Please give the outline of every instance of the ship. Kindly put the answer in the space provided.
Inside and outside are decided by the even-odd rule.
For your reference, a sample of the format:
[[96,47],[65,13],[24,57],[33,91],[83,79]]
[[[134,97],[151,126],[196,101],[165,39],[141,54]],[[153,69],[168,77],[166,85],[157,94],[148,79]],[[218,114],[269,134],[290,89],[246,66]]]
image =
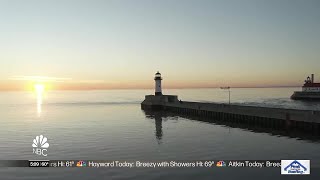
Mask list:
[[314,74],[311,74],[311,79],[309,75],[305,81],[304,85],[302,87],[302,91],[295,91],[291,97],[291,99],[296,100],[320,100],[320,83],[315,83],[314,80]]

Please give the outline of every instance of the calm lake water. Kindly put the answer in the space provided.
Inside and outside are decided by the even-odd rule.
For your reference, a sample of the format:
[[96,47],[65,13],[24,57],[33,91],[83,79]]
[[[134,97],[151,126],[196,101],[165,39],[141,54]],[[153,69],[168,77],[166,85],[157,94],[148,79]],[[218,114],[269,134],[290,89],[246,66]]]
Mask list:
[[[304,176],[304,178],[320,179],[320,140],[316,138],[293,137],[265,132],[261,132],[200,121],[170,114],[148,114],[140,109],[140,104],[146,94],[152,94],[154,90],[110,90],[106,91],[57,91],[45,92],[40,102],[36,94],[32,92],[0,92],[0,160],[55,159],[130,160],[154,161],[159,160],[264,160],[297,159],[311,159],[311,176]],[[169,169],[136,168],[130,169],[120,168],[82,169],[74,168],[70,169],[62,168],[57,169],[49,168],[0,168],[0,179],[122,179],[126,178],[135,179],[211,179],[215,178],[234,179],[238,178],[281,179],[293,179],[302,177],[280,176],[280,168],[259,169],[241,168],[183,168]],[[300,88],[240,88],[231,90],[231,102],[241,104],[274,107],[320,110],[320,102],[309,102],[293,101],[289,99],[292,92]],[[180,99],[187,101],[208,101],[224,103],[228,102],[228,92],[220,89],[172,89],[163,91],[167,94],[178,94]],[[46,135],[50,144],[47,157],[41,157],[32,153],[32,140],[39,134]]]

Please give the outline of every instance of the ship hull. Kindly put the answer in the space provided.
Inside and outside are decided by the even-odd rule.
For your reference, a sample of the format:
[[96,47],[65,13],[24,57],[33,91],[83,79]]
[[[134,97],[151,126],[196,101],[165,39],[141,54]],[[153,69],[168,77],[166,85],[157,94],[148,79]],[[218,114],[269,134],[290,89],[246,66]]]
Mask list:
[[320,100],[320,92],[308,92],[296,91],[291,97],[291,99],[296,100]]

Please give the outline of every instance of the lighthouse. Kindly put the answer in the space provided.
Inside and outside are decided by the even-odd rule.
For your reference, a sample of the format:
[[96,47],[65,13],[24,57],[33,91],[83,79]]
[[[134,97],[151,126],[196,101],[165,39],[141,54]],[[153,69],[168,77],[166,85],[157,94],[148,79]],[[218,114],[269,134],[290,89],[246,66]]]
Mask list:
[[161,80],[162,80],[161,73],[160,75],[159,70],[155,75],[155,79],[154,77],[155,83],[155,95],[157,96],[162,95]]

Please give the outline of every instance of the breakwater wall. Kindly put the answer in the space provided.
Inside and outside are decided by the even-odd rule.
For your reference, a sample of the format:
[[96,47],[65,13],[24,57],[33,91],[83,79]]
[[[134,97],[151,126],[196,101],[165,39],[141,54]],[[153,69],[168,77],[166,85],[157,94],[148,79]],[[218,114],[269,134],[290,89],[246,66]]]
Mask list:
[[209,103],[198,102],[178,101],[177,96],[169,96],[165,95],[161,96],[148,95],[141,104],[142,109],[164,110],[187,115],[205,117],[216,119],[217,121],[234,122],[242,124],[246,124],[255,125],[263,127],[268,127],[276,129],[296,130],[300,130],[316,134],[320,134],[320,111],[290,109],[276,108],[262,107],[238,105],[229,104]]

